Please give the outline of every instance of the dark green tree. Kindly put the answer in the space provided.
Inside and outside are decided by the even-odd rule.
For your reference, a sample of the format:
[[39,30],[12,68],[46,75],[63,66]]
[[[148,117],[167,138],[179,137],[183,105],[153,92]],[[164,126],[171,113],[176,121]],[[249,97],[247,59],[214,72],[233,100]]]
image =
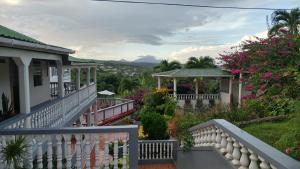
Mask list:
[[269,34],[270,36],[278,34],[280,29],[286,29],[293,35],[299,34],[300,26],[300,9],[298,8],[294,8],[296,9],[293,9],[289,12],[285,10],[278,10],[273,13],[271,17],[272,21],[272,26],[269,31]]
[[179,69],[181,68],[181,64],[180,63],[176,61],[172,61],[170,62],[167,60],[162,60],[159,65],[155,66],[154,69],[156,72],[171,71],[169,70]]
[[205,57],[200,57],[198,58],[194,57],[190,57],[185,66],[187,68],[214,68],[217,66],[214,63],[214,62],[213,58],[212,58],[208,56],[203,56]]

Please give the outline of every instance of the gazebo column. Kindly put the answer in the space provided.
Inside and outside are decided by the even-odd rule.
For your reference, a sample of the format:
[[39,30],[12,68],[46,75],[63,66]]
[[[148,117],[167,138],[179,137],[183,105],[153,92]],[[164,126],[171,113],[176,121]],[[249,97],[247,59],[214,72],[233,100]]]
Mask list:
[[174,98],[177,98],[177,81],[175,77],[173,80],[173,92]]
[[195,83],[195,92],[196,98],[195,96],[196,100],[198,99],[199,89],[199,85],[198,87],[199,83],[198,85],[198,79],[194,79],[196,80]]
[[160,89],[161,89],[161,79],[158,75],[157,80],[158,80],[157,83],[157,88]]
[[229,95],[230,103],[231,105],[232,91],[232,77],[230,77],[229,80],[229,88],[228,92],[229,90]]
[[239,86],[238,101],[238,107],[240,108],[241,107],[242,97],[242,76],[243,78],[242,73],[240,73],[239,80]]

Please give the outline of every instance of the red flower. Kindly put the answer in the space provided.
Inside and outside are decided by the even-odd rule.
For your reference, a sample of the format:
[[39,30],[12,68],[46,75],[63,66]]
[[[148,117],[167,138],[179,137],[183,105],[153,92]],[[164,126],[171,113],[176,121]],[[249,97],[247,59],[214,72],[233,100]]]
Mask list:
[[245,86],[245,90],[250,91],[252,91],[254,89],[254,85],[250,84]]
[[292,148],[287,148],[285,151],[286,154],[290,155],[292,152]]
[[240,70],[236,69],[232,69],[231,71],[233,75],[237,75],[240,74]]
[[261,56],[265,56],[271,54],[270,52],[266,51],[257,51],[256,53]]
[[270,79],[273,75],[274,74],[270,71],[265,73],[264,74],[262,77],[263,81],[264,80]]

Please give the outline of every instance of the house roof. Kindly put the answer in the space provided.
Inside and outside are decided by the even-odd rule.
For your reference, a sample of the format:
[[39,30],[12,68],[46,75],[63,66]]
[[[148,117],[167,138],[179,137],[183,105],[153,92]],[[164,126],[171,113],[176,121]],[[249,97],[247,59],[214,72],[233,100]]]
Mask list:
[[152,74],[152,76],[157,77],[232,77],[232,74],[219,68],[206,68],[202,69],[177,69],[169,71],[161,72]]
[[92,59],[84,59],[71,56],[69,56],[68,59],[69,62],[71,62],[71,65],[96,65],[96,62]]
[[0,27],[0,37],[4,37],[6,38],[18,40],[32,43],[45,44],[37,40],[23,34],[15,31],[6,27],[2,26],[1,24]]
[[31,50],[36,51],[51,53],[68,55],[69,54],[74,53],[74,51],[69,49],[52,45],[47,44],[39,41],[35,39],[18,32],[1,25],[0,26],[0,46],[2,46],[14,48]]

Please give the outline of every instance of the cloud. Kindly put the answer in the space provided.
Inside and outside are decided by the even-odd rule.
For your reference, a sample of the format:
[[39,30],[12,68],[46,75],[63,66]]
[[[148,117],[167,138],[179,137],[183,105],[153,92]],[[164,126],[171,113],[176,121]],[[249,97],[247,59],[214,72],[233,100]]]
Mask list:
[[242,37],[239,41],[232,43],[225,44],[219,45],[207,45],[203,46],[191,47],[184,48],[180,50],[172,52],[168,58],[170,60],[176,60],[182,62],[180,63],[185,63],[188,59],[188,58],[193,56],[196,57],[205,56],[209,56],[216,59],[218,56],[219,58],[219,54],[224,52],[225,51],[230,51],[232,50],[231,47],[236,46],[237,46],[242,42],[246,40],[255,40],[255,36],[256,37],[264,38],[267,37],[267,31],[262,31],[264,32],[260,32],[254,35],[247,35]]
[[[128,60],[133,60],[140,55],[153,55],[162,58],[172,51],[179,51],[178,48],[189,48],[187,47],[199,48],[204,44],[209,47],[197,50],[205,52],[200,55],[211,55],[214,48],[223,49],[222,45],[215,46],[218,44],[226,44],[240,39],[243,35],[261,31],[265,26],[265,17],[266,12],[254,11],[256,12],[247,11],[199,8],[181,7],[170,7],[154,5],[123,4],[104,2],[98,2],[90,0],[0,0],[0,24],[33,37],[43,42],[70,48],[74,48],[77,52],[77,56],[89,58],[94,57],[98,59],[114,59],[118,60],[122,57]],[[243,1],[233,0],[204,0],[200,2],[195,0],[185,0],[184,3],[224,6],[264,6],[272,4],[282,7],[286,4],[297,4],[296,0],[291,0],[291,2],[279,2],[275,0],[247,0]],[[183,0],[171,0],[175,3],[183,3]],[[147,52],[141,52],[142,49],[147,49]],[[195,49],[189,49],[198,54]],[[174,53],[174,57],[181,54]],[[152,0],[161,2],[164,0]],[[256,18],[263,18],[259,20]]]

